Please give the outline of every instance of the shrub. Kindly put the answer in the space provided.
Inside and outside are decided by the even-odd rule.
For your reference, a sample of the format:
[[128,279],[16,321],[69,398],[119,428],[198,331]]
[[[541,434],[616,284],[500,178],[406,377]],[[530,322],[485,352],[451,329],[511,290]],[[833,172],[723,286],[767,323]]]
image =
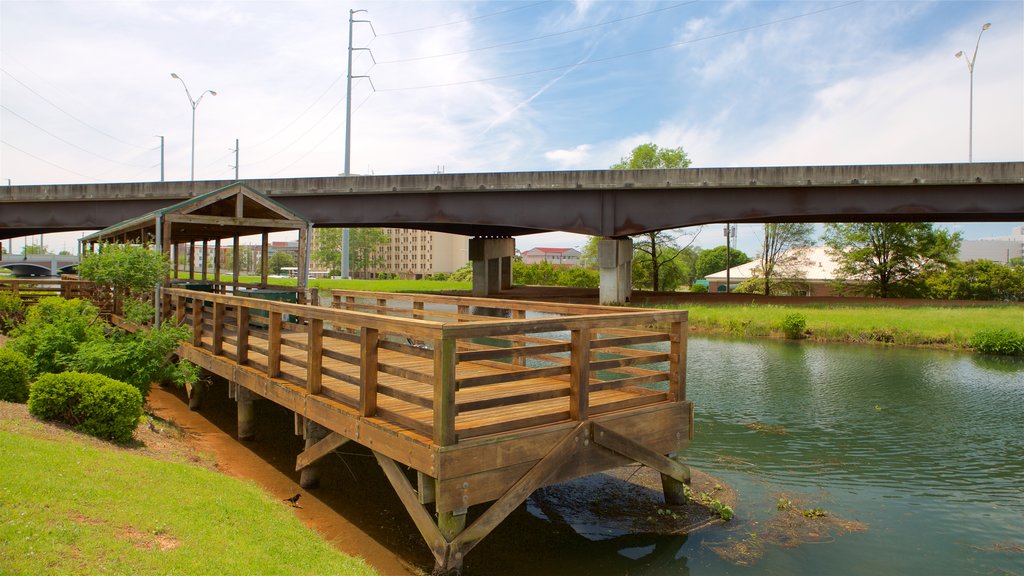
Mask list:
[[694,283],[690,287],[689,291],[692,293],[708,293],[709,289],[707,285]]
[[98,322],[98,311],[91,303],[78,299],[67,300],[60,297],[48,297],[41,300],[27,311],[25,321],[12,332],[9,346],[25,355],[30,360],[32,375],[61,372],[69,368],[72,359],[82,343],[103,338],[102,324]]
[[179,343],[189,335],[189,328],[165,323],[159,327],[131,333],[116,330],[109,339],[98,339],[83,344],[69,364],[72,369],[84,372],[94,372],[132,385],[144,396],[148,394],[151,383],[157,381],[178,381],[179,373],[171,359]]
[[31,388],[28,404],[29,412],[38,418],[62,421],[82,431],[101,438],[123,443],[129,441],[142,413],[143,401],[141,393],[131,385],[97,374],[88,374],[76,372],[64,372],[59,374],[45,374],[38,379]]
[[23,303],[20,297],[11,293],[0,293],[0,334],[7,334],[11,331],[24,320],[24,308]]
[[0,347],[0,400],[9,402],[24,403],[29,398],[29,378],[30,364],[28,359],[22,354],[7,347]]
[[998,329],[996,330],[986,330],[977,332],[969,341],[969,346],[984,354],[1007,355],[1024,355],[1024,333],[1020,333],[1007,329]]
[[799,339],[803,337],[806,330],[806,319],[802,314],[796,313],[792,313],[787,315],[783,318],[781,328],[788,339]]

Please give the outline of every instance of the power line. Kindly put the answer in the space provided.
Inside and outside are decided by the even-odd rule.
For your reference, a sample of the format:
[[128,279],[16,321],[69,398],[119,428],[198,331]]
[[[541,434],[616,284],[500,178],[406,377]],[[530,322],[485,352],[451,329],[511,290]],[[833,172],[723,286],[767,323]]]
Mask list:
[[80,173],[49,161],[39,157],[3,140],[0,140],[1,143],[19,152],[51,166],[96,182],[99,182],[100,180]]
[[[66,144],[91,155],[106,161],[130,167],[136,168],[140,165],[134,164],[130,164],[104,157],[69,141],[49,131],[21,115],[1,103],[0,107],[4,110],[41,131],[54,138]],[[153,151],[153,148],[148,149]]]
[[346,76],[343,74],[335,78],[329,86],[308,106],[290,122],[269,137],[262,141],[256,143],[251,146],[257,147],[270,141],[292,126],[321,100],[339,81]]
[[377,89],[378,92],[393,92],[458,86],[526,76],[561,70],[578,66],[594,64],[630,57],[683,46],[699,42],[723,37],[819,14],[847,7],[865,2],[863,0],[855,0],[842,4],[779,19],[719,33],[664,45],[575,63],[549,67],[524,72],[501,75],[484,78],[437,84],[392,88],[385,88]]
[[123,140],[104,131],[78,118],[55,103],[48,99],[4,69],[0,68],[1,71],[33,94],[63,113],[81,124],[111,139],[121,143],[127,145],[142,149],[147,149],[146,147]]
[[410,62],[478,52],[541,40],[587,30],[642,17],[652,14],[678,8],[684,6],[696,3],[700,0],[691,0],[672,5],[628,16],[613,19],[573,29],[517,40],[481,47],[446,53],[391,60],[383,60],[376,63],[383,65]]
[[526,9],[545,4],[551,3],[553,0],[545,0],[517,7],[464,19],[445,23],[403,30],[394,32],[379,34],[375,34],[377,37],[392,36],[434,29],[472,21],[484,19],[520,10]]
[[[303,159],[322,145],[326,141],[345,125],[344,122],[340,123],[326,135],[316,144],[291,163],[272,174],[275,176],[286,170]],[[357,112],[375,92],[370,91],[355,108],[352,112]]]

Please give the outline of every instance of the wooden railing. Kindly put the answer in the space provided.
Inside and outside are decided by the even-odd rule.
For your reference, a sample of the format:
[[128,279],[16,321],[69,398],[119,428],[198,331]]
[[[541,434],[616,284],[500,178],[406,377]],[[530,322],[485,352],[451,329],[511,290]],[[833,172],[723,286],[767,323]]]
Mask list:
[[659,311],[431,296],[333,291],[331,308],[284,303],[171,288],[164,290],[166,310],[180,323],[192,326],[192,346],[258,370],[267,378],[282,380],[308,394],[335,401],[378,423],[414,433],[437,446],[448,446],[473,437],[516,431],[651,404],[685,399],[686,311]]
[[[97,286],[93,283],[64,276],[60,278],[0,278],[0,292],[11,293],[21,298],[24,303],[31,304],[42,298],[49,296],[60,296],[66,298],[82,298],[92,300],[96,297]],[[98,298],[102,302],[104,298]]]

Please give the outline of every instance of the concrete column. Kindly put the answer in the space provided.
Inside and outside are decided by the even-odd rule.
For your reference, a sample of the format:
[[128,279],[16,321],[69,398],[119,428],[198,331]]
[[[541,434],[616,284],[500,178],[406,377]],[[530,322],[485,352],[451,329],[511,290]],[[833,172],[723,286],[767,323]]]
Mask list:
[[203,395],[205,394],[206,383],[202,380],[199,380],[191,385],[190,389],[188,391],[188,401],[190,410],[195,411],[199,411],[201,408]]
[[[305,449],[308,449],[328,435],[329,431],[325,428],[317,423],[307,419],[305,422]],[[300,479],[299,483],[302,488],[307,489],[315,488],[319,485],[320,477],[320,468],[319,464],[315,463],[302,468],[300,472]]]
[[598,241],[598,260],[600,272],[600,280],[599,297],[601,305],[621,305],[629,301],[631,293],[631,275],[633,247],[631,238],[605,238]]
[[246,388],[238,386],[236,392],[238,438],[241,440],[253,440],[255,437],[255,418],[254,401],[257,395]]
[[513,238],[474,238],[469,241],[469,258],[473,264],[473,295],[480,297],[497,294],[503,289],[512,288],[512,261],[515,250],[515,242]]

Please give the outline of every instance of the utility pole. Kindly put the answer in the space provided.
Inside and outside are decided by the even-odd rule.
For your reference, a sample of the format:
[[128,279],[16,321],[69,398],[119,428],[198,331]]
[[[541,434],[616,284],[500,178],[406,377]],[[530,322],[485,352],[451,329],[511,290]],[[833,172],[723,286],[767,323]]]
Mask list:
[[[368,11],[360,9],[350,9],[347,60],[346,116],[345,129],[344,166],[343,176],[350,176],[351,118],[352,108],[351,104],[352,78],[370,78],[366,75],[352,76],[353,50],[365,50],[370,52],[372,59],[372,53],[369,48],[353,48],[353,25],[357,22],[369,24],[374,34],[372,23],[368,20],[354,20],[354,14]],[[341,274],[343,278],[349,278],[349,263],[350,251],[349,228],[343,228],[342,235],[342,265]]]
[[727,223],[725,227],[725,235],[727,240],[726,263],[726,293],[731,293],[731,280],[730,276],[731,260],[731,240],[735,238],[736,228],[730,224]]
[[235,164],[230,167],[234,168],[234,180],[237,181],[239,180],[239,139],[236,138],[235,142],[235,146],[232,150],[235,155]]
[[160,138],[160,181],[163,182],[165,181],[165,166],[164,162],[165,158],[165,150],[164,146],[165,142],[165,137],[161,135],[157,135],[156,137]]

